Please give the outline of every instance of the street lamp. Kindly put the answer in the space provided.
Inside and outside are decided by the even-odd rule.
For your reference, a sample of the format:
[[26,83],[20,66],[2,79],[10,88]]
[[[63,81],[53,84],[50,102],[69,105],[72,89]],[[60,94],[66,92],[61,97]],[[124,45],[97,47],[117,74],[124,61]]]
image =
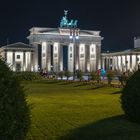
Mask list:
[[79,29],[77,28],[71,28],[70,30],[70,34],[69,38],[72,40],[73,44],[73,54],[74,52],[73,59],[73,80],[75,80],[75,74],[76,70],[75,66],[76,62],[76,50],[75,46],[76,48],[75,43],[77,39],[78,41],[79,37]]

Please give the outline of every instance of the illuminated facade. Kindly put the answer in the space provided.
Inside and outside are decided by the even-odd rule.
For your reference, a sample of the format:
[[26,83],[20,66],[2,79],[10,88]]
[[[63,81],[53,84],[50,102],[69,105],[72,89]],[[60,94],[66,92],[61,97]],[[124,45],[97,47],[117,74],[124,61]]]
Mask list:
[[30,29],[30,34],[27,38],[29,41],[29,45],[26,45],[21,43],[17,45],[17,44],[5,46],[1,48],[1,55],[6,59],[7,63],[9,63],[12,70],[17,71],[17,70],[22,71],[34,71],[45,70],[48,72],[58,72],[66,70],[70,71],[75,73],[76,70],[80,70],[85,73],[91,72],[101,68],[101,42],[103,38],[100,35],[100,31],[84,30],[80,30],[77,26],[78,20],[68,20],[67,16],[68,12],[67,10],[64,10],[64,15],[61,20],[60,23],[60,27],[56,28],[44,28],[34,27]]
[[64,10],[64,15],[61,20],[60,23],[60,27],[58,28],[42,28],[34,27],[30,29],[30,35],[27,37],[29,41],[29,44],[33,47],[35,51],[34,52],[35,57],[34,62],[34,67],[35,71],[38,71],[38,69],[46,70],[46,71],[50,72],[52,71],[57,72],[65,70],[67,70],[71,72],[75,72],[76,70],[80,70],[84,72],[88,72],[95,71],[100,68],[101,68],[101,42],[103,38],[100,35],[100,31],[82,30],[80,30],[77,26],[78,20],[72,20],[74,19],[68,20],[68,17],[67,19],[68,10]]
[[[32,28],[30,36],[28,38],[30,42],[30,45],[25,44],[20,42],[0,47],[0,55],[5,59],[7,63],[13,71],[37,71],[41,69],[50,72],[57,72],[61,71],[68,70],[73,73],[74,69],[74,63],[75,65],[75,70],[81,70],[86,73],[88,72],[95,71],[98,69],[103,68],[107,70],[110,69],[122,72],[127,71],[132,71],[133,69],[137,69],[140,65],[140,47],[138,40],[134,39],[134,44],[138,44],[134,49],[117,52],[109,53],[111,52],[105,53],[101,53],[101,42],[102,38],[97,31],[88,31],[84,30],[80,31],[78,28],[78,38],[70,38],[69,34],[70,34],[71,30],[69,29],[57,28],[59,29],[41,28]],[[74,61],[74,54],[75,56],[75,64]],[[75,46],[75,52],[73,51]],[[65,48],[68,51],[64,51]]]
[[[100,31],[81,30],[77,28],[38,28],[34,27],[30,29],[30,34],[28,38],[29,40],[30,45],[34,48],[35,52],[34,51],[35,57],[35,63],[34,68],[37,72],[38,68],[42,69],[45,69],[50,72],[51,71],[57,72],[61,71],[66,70],[66,69],[73,73],[74,67],[75,64],[75,70],[80,70],[84,72],[88,72],[95,71],[100,68],[101,68],[101,42],[103,38],[100,35]],[[66,61],[67,65],[64,64],[64,61]],[[66,48],[66,52],[65,53],[64,48]],[[74,36],[71,35],[74,34]]]
[[30,46],[26,44],[19,42],[18,43],[10,44],[11,45],[2,46],[0,49],[0,54],[5,60],[11,69],[11,70],[16,71],[33,71],[33,67],[34,63],[33,65],[34,52],[34,48],[33,48]]
[[139,69],[138,68],[140,65],[140,48],[136,48],[138,49],[127,50],[118,52],[110,53],[102,53],[102,68],[106,69],[106,70],[110,69],[122,72],[129,71],[131,71],[135,69]]

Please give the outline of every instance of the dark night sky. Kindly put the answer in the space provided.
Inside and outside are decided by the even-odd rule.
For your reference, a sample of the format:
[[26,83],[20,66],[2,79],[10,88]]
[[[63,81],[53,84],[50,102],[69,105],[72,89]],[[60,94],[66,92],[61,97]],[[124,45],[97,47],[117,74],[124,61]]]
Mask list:
[[29,30],[32,26],[47,27],[53,27],[55,28],[59,26],[59,22],[63,14],[63,10],[65,9],[69,10],[68,19],[78,19],[78,28],[83,29],[100,30],[102,35],[104,39],[102,47],[103,50],[120,50],[124,49],[133,48],[133,37],[140,35],[140,1],[131,0],[11,0],[5,1],[7,0],[1,0],[0,5],[0,45],[5,45],[8,37],[9,43],[13,43],[19,41],[27,43],[29,42],[26,38],[29,34]]

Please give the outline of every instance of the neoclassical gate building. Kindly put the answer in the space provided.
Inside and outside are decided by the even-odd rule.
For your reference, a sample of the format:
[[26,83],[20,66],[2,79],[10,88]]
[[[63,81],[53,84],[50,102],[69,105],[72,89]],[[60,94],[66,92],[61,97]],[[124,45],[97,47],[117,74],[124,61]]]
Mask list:
[[55,72],[66,70],[66,69],[72,72],[76,70],[80,70],[84,72],[89,72],[94,71],[100,68],[101,68],[101,42],[103,38],[100,35],[100,31],[82,30],[80,30],[77,26],[77,20],[71,20],[68,23],[67,14],[68,11],[64,11],[65,13],[60,23],[60,27],[58,28],[44,28],[34,27],[30,29],[30,34],[27,38],[29,39],[29,43],[34,49],[34,68],[37,72],[38,69],[45,69],[49,72],[53,70]]
[[66,69],[67,69],[71,72],[73,72],[74,68],[74,64],[76,70],[81,70],[84,72],[89,72],[94,71],[100,68],[101,68],[101,43],[102,37],[100,36],[100,32],[98,31],[81,30],[77,28],[40,28],[35,27],[31,29],[30,30],[30,36],[28,37],[30,44],[34,49],[35,60],[34,61],[34,66],[35,70],[38,70],[38,66],[41,69],[46,69],[47,71],[51,71],[52,69],[56,72],[62,71]]

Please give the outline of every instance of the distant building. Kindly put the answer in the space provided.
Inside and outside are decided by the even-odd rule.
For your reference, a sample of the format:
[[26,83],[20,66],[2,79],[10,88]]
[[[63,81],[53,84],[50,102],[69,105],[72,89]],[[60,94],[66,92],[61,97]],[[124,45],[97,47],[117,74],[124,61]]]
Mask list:
[[140,48],[140,37],[134,37],[134,48]]
[[3,45],[0,49],[0,54],[5,60],[11,69],[11,70],[16,71],[33,71],[34,63],[33,61],[34,57],[34,48],[33,48],[29,45],[19,42],[17,43],[11,44],[4,46]]
[[131,71],[135,69],[139,69],[138,68],[140,65],[140,39],[134,39],[134,49],[132,49],[116,52],[112,52],[102,53],[102,68],[106,69],[106,70],[110,69],[122,72],[129,71]]

